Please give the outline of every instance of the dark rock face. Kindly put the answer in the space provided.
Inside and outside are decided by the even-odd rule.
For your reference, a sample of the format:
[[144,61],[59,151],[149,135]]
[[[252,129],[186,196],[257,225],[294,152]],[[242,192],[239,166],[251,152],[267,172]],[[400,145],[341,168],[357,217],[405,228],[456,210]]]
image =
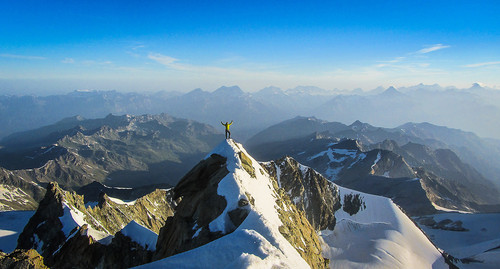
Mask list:
[[438,229],[452,231],[457,231],[461,232],[464,231],[468,231],[470,230],[464,227],[463,226],[463,222],[459,220],[457,221],[453,221],[450,219],[445,219],[438,222],[436,222],[432,216],[429,217],[425,216],[424,217],[420,217],[416,219],[420,224],[430,227],[433,229]]
[[[41,201],[38,209],[23,230],[18,239],[18,244],[17,248],[22,249],[41,248],[41,255],[45,257],[49,256],[54,252],[65,242],[66,238],[62,230],[62,224],[59,219],[64,213],[62,205],[64,195],[57,183],[52,183],[48,185],[46,194],[43,200]],[[40,242],[46,242],[41,245],[39,247]],[[39,240],[34,239],[39,238]]]
[[285,190],[299,210],[304,211],[308,220],[316,230],[321,230],[328,229],[333,230],[336,221],[334,214],[336,210],[340,209],[340,198],[338,193],[338,189],[325,178],[310,168],[301,165],[291,157],[285,157],[281,159],[262,164],[267,169],[269,174],[277,179],[278,185]]
[[344,194],[344,199],[343,210],[351,216],[356,214],[357,213],[361,210],[366,209],[366,206],[364,202],[360,196],[360,194],[346,194],[345,196]]
[[83,269],[88,268],[127,268],[147,263],[152,261],[153,252],[147,250],[141,245],[133,241],[120,233],[117,233],[110,244],[104,245],[97,242],[91,237],[87,236],[88,228],[85,224],[62,246],[62,248],[46,261],[53,268],[79,268]]
[[43,257],[40,256],[37,251],[33,249],[25,250],[20,250],[18,249],[13,252],[9,254],[6,254],[0,251],[0,268],[3,269],[44,269],[48,268],[44,263]]
[[[209,223],[218,217],[225,210],[227,203],[225,198],[217,194],[217,188],[219,183],[229,172],[226,167],[226,158],[219,155],[214,154],[202,161],[183,177],[174,189],[174,199],[182,198],[175,210],[174,216],[168,218],[164,226],[160,231],[156,248],[155,259],[160,259],[201,246],[222,236],[222,232],[211,232],[208,227]],[[243,212],[233,212],[235,221],[239,222],[243,216]]]

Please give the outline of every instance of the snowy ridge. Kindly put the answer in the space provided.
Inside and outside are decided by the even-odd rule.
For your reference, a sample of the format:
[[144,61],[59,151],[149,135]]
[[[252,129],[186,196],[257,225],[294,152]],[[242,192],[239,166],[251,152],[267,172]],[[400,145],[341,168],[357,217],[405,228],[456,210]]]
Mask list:
[[336,212],[337,224],[333,231],[322,231],[321,235],[326,244],[324,248],[324,256],[330,259],[330,268],[359,268],[363,267],[380,268],[448,268],[441,254],[428,239],[402,211],[388,198],[362,193],[338,186],[344,207],[346,194],[359,195],[367,208],[362,208],[356,213],[352,215],[341,209]]
[[[221,231],[225,233],[235,228],[229,219],[228,212],[238,207],[238,200],[243,199],[249,200],[246,193],[254,197],[254,204],[249,209],[249,214],[237,229],[233,232],[205,245],[143,266],[143,268],[175,267],[192,268],[206,268],[208,264],[213,268],[246,268],[250,267],[259,268],[309,268],[309,266],[296,250],[283,236],[278,229],[283,224],[279,218],[276,202],[278,197],[274,190],[272,181],[267,173],[245,150],[242,146],[229,139],[219,144],[206,158],[216,153],[227,158],[227,168],[229,172],[219,183],[217,193],[226,198],[227,206],[223,213],[210,223],[209,227],[211,231]],[[251,165],[255,172],[255,177],[251,176],[243,167],[239,154],[243,154],[251,160]]]
[[[87,235],[91,237],[96,241],[100,241],[109,237],[112,236],[109,232],[105,232],[97,230],[93,225],[85,220],[85,217],[89,217],[79,210],[71,206],[64,202],[63,205],[64,214],[59,218],[63,226],[62,230],[67,238],[69,238],[71,231],[77,227],[81,227],[86,224],[88,227]],[[98,224],[102,227],[100,228],[105,230],[102,225]],[[98,223],[94,218],[93,220]]]

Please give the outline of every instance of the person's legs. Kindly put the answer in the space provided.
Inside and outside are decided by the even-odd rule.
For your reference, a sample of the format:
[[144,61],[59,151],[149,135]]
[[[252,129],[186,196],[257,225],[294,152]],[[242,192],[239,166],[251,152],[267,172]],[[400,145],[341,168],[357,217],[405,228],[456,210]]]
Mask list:
[[231,134],[229,130],[227,131],[229,135],[229,140],[231,138]]

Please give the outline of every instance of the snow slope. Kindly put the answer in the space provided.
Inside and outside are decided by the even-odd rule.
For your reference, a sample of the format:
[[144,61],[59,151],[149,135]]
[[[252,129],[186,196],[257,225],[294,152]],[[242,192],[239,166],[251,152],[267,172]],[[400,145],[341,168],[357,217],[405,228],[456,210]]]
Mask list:
[[336,211],[337,225],[333,231],[321,231],[320,234],[325,242],[324,251],[324,256],[330,259],[330,268],[448,268],[441,254],[418,227],[388,198],[362,193],[338,186],[343,206],[345,203],[344,198],[346,194],[359,194],[366,208],[361,207],[360,211],[351,216],[342,209]]
[[[480,261],[481,263],[458,264],[460,268],[498,268],[500,265],[500,251],[494,248],[500,247],[500,213],[484,214],[445,213],[444,213],[417,218],[415,219],[420,226],[430,237],[436,245],[454,257],[459,259],[470,258]],[[433,218],[434,221],[438,223],[442,221],[449,220],[454,222],[461,221],[461,226],[467,231],[454,231],[450,230],[436,229],[420,224],[420,220],[428,217]]]
[[[229,219],[228,212],[238,207],[238,201],[243,198],[248,199],[244,193],[249,193],[255,200],[254,205],[250,207],[249,215],[235,231],[200,247],[142,266],[142,268],[205,268],[209,267],[216,268],[310,268],[294,247],[283,237],[278,228],[282,223],[275,208],[277,198],[270,178],[263,168],[247,153],[243,147],[232,140],[225,140],[216,147],[207,157],[216,154],[227,157],[227,168],[229,172],[219,183],[217,193],[227,199],[227,207],[221,215],[209,224],[210,230],[226,232],[231,230],[233,224]],[[246,172],[238,155],[239,151],[248,156],[255,171],[255,179]]]
[[17,240],[19,235],[23,230],[25,226],[36,211],[8,211],[6,212],[0,212],[0,249],[4,252],[8,253],[12,252],[15,248],[17,244]]
[[145,249],[153,251],[156,250],[156,246],[158,235],[152,231],[145,227],[137,223],[137,222],[133,220],[123,228],[120,232],[124,235],[130,237],[132,241],[136,242],[143,246]]

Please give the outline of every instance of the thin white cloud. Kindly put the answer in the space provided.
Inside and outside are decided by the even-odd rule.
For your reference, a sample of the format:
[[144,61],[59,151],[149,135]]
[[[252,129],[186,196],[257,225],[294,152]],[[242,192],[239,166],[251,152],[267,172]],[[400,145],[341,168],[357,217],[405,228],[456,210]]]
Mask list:
[[465,65],[462,67],[473,68],[488,66],[495,65],[500,65],[500,61],[495,61],[491,62],[487,62],[477,63],[473,64]]
[[436,44],[429,47],[424,48],[416,52],[418,54],[424,54],[439,50],[451,47],[449,45],[437,44]]
[[147,46],[143,45],[137,45],[135,46],[134,46],[130,49],[134,50],[141,49],[141,48],[145,48]]
[[378,62],[385,63],[397,63],[402,61],[406,58],[404,57],[397,57],[392,60],[386,61],[380,61]]
[[43,60],[47,59],[45,57],[37,56],[24,55],[10,54],[0,54],[0,57],[5,58],[19,59],[28,60]]
[[71,64],[75,63],[75,60],[72,58],[66,58],[60,62],[67,64]]
[[114,64],[110,61],[101,61],[89,60],[85,60],[81,62],[84,65],[109,65]]
[[175,63],[179,61],[179,60],[175,58],[157,53],[153,54],[154,53],[150,53],[148,56],[148,58],[157,62],[163,65],[177,69],[178,64]]

